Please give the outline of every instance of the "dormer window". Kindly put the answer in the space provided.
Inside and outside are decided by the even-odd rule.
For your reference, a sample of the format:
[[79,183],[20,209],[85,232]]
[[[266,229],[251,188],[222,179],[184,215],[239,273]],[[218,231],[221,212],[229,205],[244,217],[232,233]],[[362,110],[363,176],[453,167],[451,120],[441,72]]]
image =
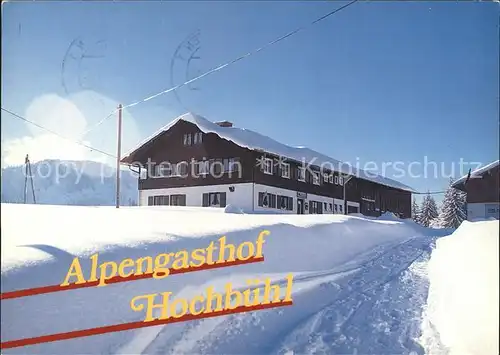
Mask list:
[[194,133],[193,143],[194,145],[199,144],[203,143],[202,142],[202,137],[203,133],[201,132],[198,132]]
[[191,142],[192,137],[190,133],[186,134],[184,134],[183,141],[184,146],[190,146],[192,141]]

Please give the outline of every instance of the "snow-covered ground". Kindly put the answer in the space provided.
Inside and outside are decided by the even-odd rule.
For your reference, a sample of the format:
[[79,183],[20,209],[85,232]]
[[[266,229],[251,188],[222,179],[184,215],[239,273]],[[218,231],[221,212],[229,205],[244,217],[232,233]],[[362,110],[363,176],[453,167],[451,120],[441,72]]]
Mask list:
[[145,314],[130,310],[130,300],[138,295],[170,291],[177,297],[189,297],[202,292],[209,284],[218,287],[229,281],[240,284],[249,278],[271,277],[275,280],[283,279],[289,272],[294,273],[293,306],[226,316],[4,350],[4,354],[60,354],[217,353],[331,353],[424,354],[424,348],[420,344],[422,313],[427,297],[426,265],[436,238],[452,233],[447,230],[423,228],[410,221],[403,221],[387,216],[379,219],[337,215],[251,215],[225,212],[221,209],[169,207],[128,207],[124,208],[2,204],[1,272],[2,292],[62,283],[74,256],[85,258],[98,251],[100,260],[117,261],[184,249],[190,250],[204,246],[223,235],[233,244],[254,240],[262,229],[271,231],[264,245],[265,262],[171,276],[160,280],[150,279],[1,301],[1,336],[4,341],[142,320]]
[[422,343],[429,353],[437,355],[441,354],[474,355],[499,354],[499,221],[490,221],[470,222],[464,221],[453,234],[438,241],[428,265],[430,284],[427,308],[425,312],[423,327]]

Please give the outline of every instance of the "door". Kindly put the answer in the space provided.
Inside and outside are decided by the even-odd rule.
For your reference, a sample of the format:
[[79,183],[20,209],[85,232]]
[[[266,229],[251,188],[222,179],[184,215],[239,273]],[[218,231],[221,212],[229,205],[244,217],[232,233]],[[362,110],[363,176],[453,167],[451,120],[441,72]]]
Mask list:
[[297,199],[297,214],[304,214],[304,200],[302,199]]

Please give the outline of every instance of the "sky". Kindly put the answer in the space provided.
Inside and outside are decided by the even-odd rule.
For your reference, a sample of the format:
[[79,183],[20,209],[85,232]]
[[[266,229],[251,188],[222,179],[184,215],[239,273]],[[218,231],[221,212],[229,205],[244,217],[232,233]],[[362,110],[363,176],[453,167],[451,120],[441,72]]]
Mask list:
[[[358,2],[312,26],[310,22],[347,3],[338,1],[322,2],[275,1],[271,2],[190,1],[176,2],[8,2],[2,4],[2,106],[72,140],[84,140],[88,145],[116,155],[116,113],[97,127],[90,129],[115,110],[118,104],[140,103],[123,111],[123,154],[179,115],[191,110],[213,121],[228,120],[238,127],[251,129],[290,145],[305,146],[351,164],[395,178],[421,192],[444,190],[451,176],[457,178],[477,167],[498,159],[499,115],[499,3],[477,2]],[[33,161],[49,158],[97,160],[113,164],[112,158],[62,139],[1,111],[2,167],[22,164],[27,152]],[[191,79],[213,68],[246,54],[295,29],[304,27],[302,31],[179,89],[142,102],[145,98]],[[182,45],[189,37],[191,48]]]

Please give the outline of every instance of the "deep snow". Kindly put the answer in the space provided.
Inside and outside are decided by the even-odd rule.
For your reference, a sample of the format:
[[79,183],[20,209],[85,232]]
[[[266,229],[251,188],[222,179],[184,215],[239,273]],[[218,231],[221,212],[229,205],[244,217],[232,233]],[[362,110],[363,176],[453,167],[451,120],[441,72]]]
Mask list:
[[299,353],[424,353],[417,340],[420,335],[421,313],[427,294],[427,282],[421,271],[429,255],[437,234],[444,235],[450,231],[423,228],[410,221],[401,221],[389,216],[379,219],[337,215],[256,215],[224,213],[224,209],[168,207],[130,207],[117,209],[106,207],[48,206],[2,204],[2,235],[1,242],[2,264],[2,292],[61,283],[74,256],[86,257],[99,251],[99,260],[118,260],[206,246],[208,241],[226,234],[228,242],[235,243],[255,239],[262,228],[271,231],[264,245],[265,262],[172,276],[159,280],[144,280],[2,301],[1,324],[2,341],[141,320],[145,314],[131,311],[129,303],[133,297],[141,294],[170,291],[177,297],[198,294],[209,285],[220,287],[229,280],[239,284],[251,277],[281,279],[291,271],[295,276],[293,292],[294,306],[155,327],[5,350],[3,353],[61,354],[76,353],[96,354],[151,353],[283,353],[291,351]]
[[429,271],[430,287],[423,325],[423,333],[421,342],[430,354],[471,355],[495,355],[499,353],[499,224],[497,220],[472,222],[464,221],[453,234],[438,241],[428,265]]

